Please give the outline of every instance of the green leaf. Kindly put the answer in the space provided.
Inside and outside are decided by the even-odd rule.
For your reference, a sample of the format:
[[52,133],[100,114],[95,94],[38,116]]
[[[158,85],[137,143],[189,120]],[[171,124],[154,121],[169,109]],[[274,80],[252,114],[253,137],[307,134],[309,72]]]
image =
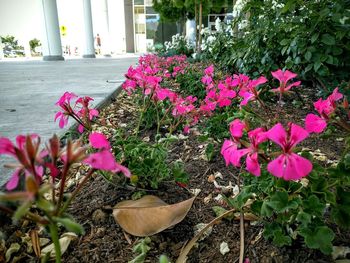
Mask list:
[[262,216],[271,217],[273,213],[273,209],[268,205],[268,201],[264,201],[262,204],[261,208],[261,212],[260,213]]
[[325,44],[331,46],[335,44],[335,38],[329,34],[323,34],[321,38],[321,41]]
[[69,218],[64,218],[54,217],[53,219],[54,221],[62,224],[67,230],[75,233],[79,235],[82,234],[84,234],[84,228],[82,226],[71,219]]
[[[218,217],[227,212],[227,210],[219,206],[213,206],[212,209],[214,212],[216,216],[217,217]],[[234,218],[234,214],[232,213],[230,213],[224,217],[226,219],[230,221]]]
[[311,215],[302,211],[300,211],[297,216],[296,219],[296,220],[300,222],[304,225],[306,225],[310,223],[311,221]]
[[305,212],[309,213],[310,214],[322,217],[325,209],[325,204],[323,204],[321,203],[319,198],[315,195],[311,195],[305,200],[303,200],[302,204]]
[[310,71],[313,67],[313,64],[309,64],[305,69],[305,73],[306,72]]
[[343,50],[341,48],[337,47],[333,47],[332,50],[332,52],[334,56],[338,56],[343,53]]
[[305,54],[305,58],[308,62],[309,61],[311,60],[312,54],[310,51],[307,51]]
[[343,161],[346,169],[350,169],[350,153],[347,153],[344,157]]
[[41,197],[37,200],[36,204],[38,207],[39,208],[43,210],[44,211],[49,212],[53,212],[55,208],[53,204],[44,198],[42,197]]
[[288,193],[284,191],[279,191],[281,192],[277,192],[272,195],[270,200],[267,204],[278,213],[283,213],[287,211],[288,210],[297,208],[298,206],[297,202],[293,200],[291,201],[288,200]]
[[249,198],[254,194],[251,191],[251,187],[244,187],[242,191],[234,198],[234,207],[238,209],[241,209]]
[[305,230],[300,232],[301,235],[304,236],[306,245],[310,248],[316,249],[320,249],[322,253],[327,254],[331,254],[333,249],[332,244],[333,238],[334,240],[335,235],[331,229],[326,226],[319,226],[313,231],[309,230]]
[[323,64],[319,61],[318,61],[314,63],[314,70],[316,73],[321,66]]
[[327,203],[334,204],[336,203],[336,195],[332,192],[329,191],[325,192],[325,199]]
[[284,46],[289,45],[290,41],[290,39],[283,39],[280,43],[280,45]]
[[350,192],[347,192],[342,189],[343,188],[337,188],[337,200],[336,204],[332,208],[331,214],[334,221],[339,225],[346,228],[350,228]]
[[159,263],[170,263],[169,258],[168,260],[167,256],[163,255],[161,255],[159,259]]
[[316,33],[312,35],[311,39],[311,43],[313,43],[318,39],[319,35],[320,34]]
[[29,210],[32,204],[31,200],[26,202],[22,203],[17,209],[14,214],[13,216],[14,220],[18,220],[24,216]]
[[291,245],[292,241],[290,237],[284,234],[280,228],[279,230],[275,231],[274,234],[273,243],[278,246],[281,247],[287,245]]

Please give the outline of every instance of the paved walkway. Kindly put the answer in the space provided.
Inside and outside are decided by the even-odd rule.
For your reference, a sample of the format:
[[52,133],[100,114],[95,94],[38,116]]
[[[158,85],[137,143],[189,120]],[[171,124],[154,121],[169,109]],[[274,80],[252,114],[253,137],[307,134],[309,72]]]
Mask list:
[[[96,105],[116,89],[122,82],[125,74],[129,66],[136,63],[138,57],[134,56],[123,56],[115,58],[81,59],[74,59],[63,61],[52,62],[36,61],[0,61],[0,137],[8,137],[12,140],[19,134],[36,133],[40,135],[44,142],[55,133],[61,134],[65,130],[60,130],[57,123],[54,122],[54,116],[58,109],[54,104],[65,91],[70,91],[82,96],[87,95],[95,99],[93,104]],[[3,167],[4,163],[12,160],[0,155],[0,186],[5,183],[11,172]],[[107,83],[107,80],[112,80],[118,83]]]

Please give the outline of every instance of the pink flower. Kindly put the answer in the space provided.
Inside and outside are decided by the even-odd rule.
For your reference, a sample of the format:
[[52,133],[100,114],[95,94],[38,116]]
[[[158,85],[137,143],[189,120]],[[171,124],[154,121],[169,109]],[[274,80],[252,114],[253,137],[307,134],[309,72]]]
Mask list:
[[258,129],[253,130],[248,133],[248,137],[251,144],[246,148],[242,149],[238,149],[238,144],[235,142],[226,139],[221,149],[221,153],[224,157],[226,165],[231,164],[237,167],[241,167],[240,161],[243,156],[247,155],[246,159],[246,163],[247,171],[256,176],[260,176],[261,172],[260,165],[258,161],[258,145],[267,140],[267,138],[264,129],[260,128],[256,128]]
[[230,105],[231,104],[231,100],[236,97],[236,92],[227,88],[226,87],[223,83],[219,83],[218,88],[219,88],[219,92],[217,100],[219,107],[225,107]]
[[282,94],[289,91],[292,87],[297,86],[298,86],[302,83],[299,81],[295,82],[291,84],[287,85],[289,80],[293,79],[293,78],[297,77],[297,74],[294,73],[287,70],[285,71],[281,71],[283,70],[279,69],[276,71],[271,73],[273,77],[279,80],[280,84],[278,88],[270,90],[273,92],[280,92],[280,94]]
[[206,75],[201,78],[201,82],[205,85],[208,85],[212,83],[212,81],[213,81],[211,76]]
[[234,142],[231,140],[226,140],[226,138],[223,144],[221,149],[221,153],[223,156],[225,160],[226,165],[227,167],[230,163],[234,165],[232,162],[234,153],[236,152],[238,147],[236,142]]
[[64,108],[65,105],[70,105],[70,101],[73,99],[79,97],[76,94],[72,93],[66,91],[61,97],[55,104],[56,105],[62,107],[60,108]]
[[110,171],[115,173],[122,172],[126,177],[130,177],[131,174],[129,170],[125,167],[117,163],[114,156],[113,155],[109,150],[106,149],[99,152],[91,154],[86,158],[83,162],[90,165],[93,168],[101,170]]
[[9,155],[17,159],[18,163],[11,166],[14,166],[15,170],[8,182],[7,181],[6,188],[8,190],[12,190],[16,188],[18,184],[20,177],[22,173],[27,176],[31,174],[34,176],[37,182],[40,182],[43,172],[41,153],[39,150],[40,140],[39,136],[35,134],[25,136],[23,135],[18,135],[16,138],[16,145],[13,144],[9,139],[4,137],[0,137],[0,154]]
[[114,172],[115,173],[122,172],[126,177],[130,177],[131,175],[130,171],[125,167],[117,163],[114,156],[110,151],[111,147],[109,142],[104,135],[100,133],[95,132],[90,134],[89,138],[90,144],[93,148],[101,149],[101,151],[94,153],[90,154],[83,162],[87,164],[96,169]]
[[213,64],[211,65],[204,70],[204,72],[206,75],[213,76],[214,70],[214,65]]
[[236,73],[233,77],[233,79],[231,85],[235,87],[238,86],[239,91],[240,90],[245,89],[250,80],[251,79],[247,76],[243,74],[240,74],[236,75]]
[[327,126],[327,121],[322,118],[314,114],[308,114],[305,119],[305,127],[307,131],[311,133],[311,132],[320,133],[324,131]]
[[329,97],[325,100],[321,98],[313,104],[316,110],[319,114],[321,116],[318,116],[314,114],[309,114],[306,116],[305,123],[305,127],[308,132],[312,132],[319,133],[323,132],[327,126],[327,122],[335,111],[337,106],[336,103],[339,100],[343,98],[343,94],[342,94],[338,92],[338,88],[336,88]]
[[292,152],[293,148],[299,143],[309,136],[309,133],[301,127],[293,123],[290,125],[290,129],[286,132],[282,125],[283,124],[278,123],[267,132],[267,137],[271,140],[282,147],[283,153],[276,158],[268,164],[267,169],[270,173],[277,177],[282,178],[286,180],[298,180],[308,175],[312,170],[312,163],[308,160]]
[[258,86],[267,82],[267,79],[263,76],[262,76],[255,80],[250,80],[247,82],[245,82],[245,86],[242,86],[240,90],[239,94],[243,99],[240,104],[240,106],[245,106],[250,101],[258,99],[258,98],[260,91],[256,90]]
[[238,139],[242,137],[243,135],[243,131],[246,127],[245,123],[243,122],[239,119],[236,119],[230,123],[230,131],[231,135],[234,139]]
[[96,149],[100,149],[102,148],[107,149],[111,149],[110,143],[109,142],[106,137],[102,133],[94,132],[89,135],[89,141],[91,146]]

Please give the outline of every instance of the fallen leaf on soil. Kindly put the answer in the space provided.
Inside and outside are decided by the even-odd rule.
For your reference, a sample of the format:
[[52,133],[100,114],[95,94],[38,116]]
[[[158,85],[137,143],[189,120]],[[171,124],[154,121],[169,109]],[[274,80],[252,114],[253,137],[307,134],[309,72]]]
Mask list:
[[[75,233],[69,232],[68,233],[64,233],[59,240],[60,245],[61,249],[61,254],[63,255],[66,251],[71,241],[77,238],[77,236]],[[55,258],[55,254],[54,244],[52,243],[41,250],[41,257],[45,257],[49,252],[50,258]]]
[[258,234],[254,239],[254,240],[251,241],[252,246],[253,245],[258,242],[261,238],[264,231],[263,229],[261,230],[260,230]]
[[347,257],[348,254],[350,254],[350,249],[349,247],[341,246],[333,246],[332,258],[334,259],[334,260],[339,258],[343,258],[343,259]]
[[[194,232],[196,235],[202,231],[203,229],[207,227],[207,224],[204,223],[200,223],[194,226]],[[212,226],[209,226],[205,231],[204,233],[203,231],[201,238],[200,236],[199,241],[201,241],[208,237],[212,232]]]
[[192,205],[195,197],[189,199],[182,202],[171,205],[169,205],[156,196],[147,195],[137,200],[130,200],[121,202],[116,205],[113,210],[113,215],[116,221],[126,232],[135,236],[148,236],[156,234],[180,222],[184,219]]
[[201,191],[201,189],[195,188],[193,189],[189,189],[189,190],[193,195],[197,196]]
[[230,251],[230,250],[227,243],[226,242],[222,242],[220,245],[220,252],[223,256],[224,255]]
[[208,204],[212,199],[212,194],[209,194],[208,196],[203,199],[205,200],[203,200],[205,204]]
[[19,251],[20,247],[21,246],[17,243],[12,243],[9,249],[8,248],[5,255],[6,261],[7,262],[9,262],[12,256],[12,254],[13,254]]
[[33,230],[31,231],[30,232],[30,236],[33,248],[34,251],[36,256],[39,257],[41,253],[40,247],[40,243],[37,230]]

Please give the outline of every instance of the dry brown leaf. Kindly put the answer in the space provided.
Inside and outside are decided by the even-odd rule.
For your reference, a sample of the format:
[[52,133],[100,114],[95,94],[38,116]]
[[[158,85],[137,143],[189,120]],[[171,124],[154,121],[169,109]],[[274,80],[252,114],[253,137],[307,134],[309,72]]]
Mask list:
[[30,236],[33,248],[34,251],[36,256],[39,257],[40,257],[41,254],[40,243],[38,235],[38,231],[36,230],[31,230],[29,234]]
[[156,196],[147,195],[137,200],[130,200],[121,202],[116,205],[113,210],[113,215],[116,221],[126,232],[135,236],[140,236],[140,237],[153,235],[162,231],[182,221],[187,214],[193,203],[195,196],[189,199],[179,203],[169,205]]

